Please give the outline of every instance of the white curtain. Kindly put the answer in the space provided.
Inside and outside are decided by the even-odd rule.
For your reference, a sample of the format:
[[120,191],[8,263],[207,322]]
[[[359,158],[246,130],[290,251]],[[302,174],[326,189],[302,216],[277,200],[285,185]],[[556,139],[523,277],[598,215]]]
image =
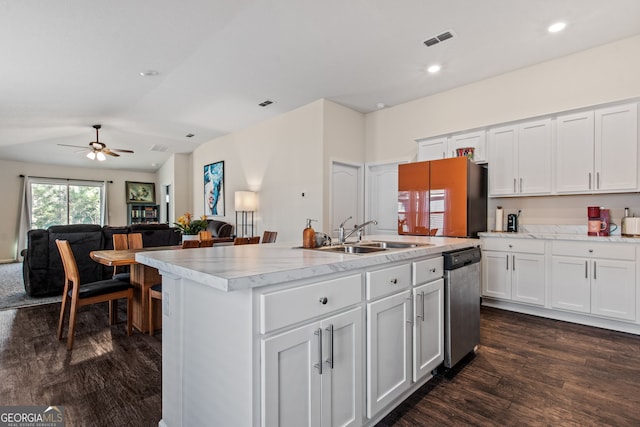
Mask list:
[[30,184],[30,178],[25,175],[23,182],[22,200],[21,207],[19,227],[15,259],[21,262],[23,258],[20,253],[22,249],[26,248],[26,239],[27,233],[31,228],[31,198],[28,191]]
[[102,187],[101,216],[101,226],[107,225],[109,224],[108,211],[109,213],[108,206],[108,181],[104,179]]

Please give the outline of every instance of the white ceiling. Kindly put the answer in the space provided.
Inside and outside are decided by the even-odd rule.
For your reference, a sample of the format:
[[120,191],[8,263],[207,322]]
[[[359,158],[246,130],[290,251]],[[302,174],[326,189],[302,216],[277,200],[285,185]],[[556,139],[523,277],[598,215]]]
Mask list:
[[[19,0],[0,0],[0,159],[74,166],[154,171],[173,153],[191,152],[198,145],[324,97],[362,112],[374,111],[379,102],[391,106],[492,76],[640,33],[640,0],[255,0]],[[134,149],[136,153],[93,163],[83,155],[87,152],[56,144],[86,145],[96,137],[91,125],[101,123],[100,140],[112,148]],[[428,49],[422,41],[450,29],[456,37]],[[563,34],[547,34],[547,26],[560,19],[569,23]],[[442,72],[431,76],[423,69],[434,62],[442,64]],[[158,70],[158,77],[140,77],[140,71]],[[267,108],[257,106],[267,98],[275,102]],[[151,151],[154,146],[166,147],[166,152]]]

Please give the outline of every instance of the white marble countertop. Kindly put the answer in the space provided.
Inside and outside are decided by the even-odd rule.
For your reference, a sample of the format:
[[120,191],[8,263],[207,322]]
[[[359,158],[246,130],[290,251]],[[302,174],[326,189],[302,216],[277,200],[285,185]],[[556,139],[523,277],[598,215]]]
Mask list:
[[424,243],[431,245],[406,249],[393,249],[369,254],[344,254],[299,248],[300,242],[227,246],[193,249],[144,252],[135,254],[137,262],[159,269],[161,273],[169,273],[207,285],[223,291],[231,291],[257,287],[356,269],[369,267],[402,260],[437,254],[446,251],[479,245],[479,239],[380,235],[366,237],[367,240],[376,240]]
[[498,237],[503,238],[519,238],[532,239],[555,240],[568,240],[577,241],[600,242],[610,242],[632,244],[640,244],[640,237],[635,237],[621,236],[620,234],[609,236],[590,236],[585,233],[584,234],[555,232],[542,232],[525,231],[521,232],[486,232],[478,233],[479,237],[486,238]]

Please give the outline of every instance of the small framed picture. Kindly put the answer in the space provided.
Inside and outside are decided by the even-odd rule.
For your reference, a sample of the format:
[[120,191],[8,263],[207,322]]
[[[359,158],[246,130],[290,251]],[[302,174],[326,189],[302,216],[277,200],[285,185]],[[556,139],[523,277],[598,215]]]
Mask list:
[[220,161],[204,166],[204,172],[203,176],[204,182],[204,211],[207,216],[225,216],[224,179],[224,161]]
[[127,202],[128,203],[132,204],[139,203],[155,204],[155,183],[148,183],[125,181]]

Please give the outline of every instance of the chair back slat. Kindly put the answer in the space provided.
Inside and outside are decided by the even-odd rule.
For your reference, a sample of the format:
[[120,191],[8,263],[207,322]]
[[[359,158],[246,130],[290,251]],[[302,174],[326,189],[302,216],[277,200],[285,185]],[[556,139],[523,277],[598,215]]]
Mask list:
[[205,240],[201,240],[200,243],[200,247],[212,247],[214,244],[214,240],[212,239],[209,239]]
[[142,233],[129,233],[128,236],[128,245],[129,249],[141,249],[144,247],[143,244]]
[[256,244],[258,244],[260,240],[260,236],[257,236],[253,237],[236,237],[234,240],[234,245]]
[[277,232],[271,231],[264,231],[262,241],[262,243],[275,243],[277,235]]
[[[78,295],[80,285],[81,285],[77,266],[73,252],[69,243],[67,240],[56,239],[56,244],[60,253],[65,273],[65,281],[68,286],[72,286],[73,293],[74,297]],[[68,290],[65,286],[65,291],[69,291]]]
[[198,248],[200,246],[200,242],[197,240],[186,240],[182,242],[182,249],[194,248]]

